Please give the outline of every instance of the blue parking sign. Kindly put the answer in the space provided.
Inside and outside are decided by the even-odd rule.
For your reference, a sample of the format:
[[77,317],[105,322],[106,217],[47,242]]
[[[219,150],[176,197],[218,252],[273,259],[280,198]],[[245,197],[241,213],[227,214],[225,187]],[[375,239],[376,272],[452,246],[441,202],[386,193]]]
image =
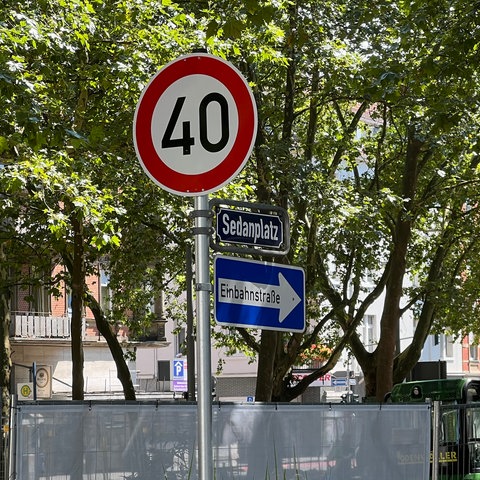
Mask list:
[[177,359],[173,360],[173,379],[176,380],[184,380],[185,376],[185,360],[181,359]]

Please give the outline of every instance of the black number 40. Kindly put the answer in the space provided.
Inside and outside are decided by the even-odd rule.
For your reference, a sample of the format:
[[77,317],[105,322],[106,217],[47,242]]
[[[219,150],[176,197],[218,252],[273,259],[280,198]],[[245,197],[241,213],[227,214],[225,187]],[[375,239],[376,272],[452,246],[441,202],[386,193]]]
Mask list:
[[[200,143],[205,150],[209,152],[214,153],[221,151],[227,145],[229,138],[228,103],[224,96],[219,93],[210,93],[203,98],[199,106],[199,137]],[[183,147],[183,155],[191,155],[191,146],[195,144],[195,140],[191,134],[190,121],[186,121],[182,122],[182,137],[172,138],[173,133],[186,99],[186,97],[178,97],[173,110],[162,139],[162,148],[170,148]],[[207,118],[207,108],[212,102],[216,102],[220,106],[221,126],[221,138],[216,142],[211,142],[208,137]]]

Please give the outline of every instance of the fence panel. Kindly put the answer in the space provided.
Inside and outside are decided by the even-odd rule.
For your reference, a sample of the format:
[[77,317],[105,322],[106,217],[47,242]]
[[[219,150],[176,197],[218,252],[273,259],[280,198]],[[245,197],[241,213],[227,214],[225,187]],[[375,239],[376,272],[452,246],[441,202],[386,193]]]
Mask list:
[[[260,404],[214,404],[212,415],[212,425],[215,480],[238,479],[259,480],[368,480],[377,479],[400,480],[427,480],[429,472],[430,434],[430,407],[425,405],[348,405]],[[197,479],[197,407],[192,403],[132,403],[76,402],[64,403],[24,402],[16,410],[16,435],[15,470],[9,478],[25,480],[121,480]]]

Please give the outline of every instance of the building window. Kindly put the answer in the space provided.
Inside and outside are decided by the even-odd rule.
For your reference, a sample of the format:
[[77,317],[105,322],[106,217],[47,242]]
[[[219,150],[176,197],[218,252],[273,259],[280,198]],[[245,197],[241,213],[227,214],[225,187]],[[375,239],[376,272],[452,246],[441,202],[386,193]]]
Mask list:
[[469,336],[469,356],[471,361],[477,361],[479,360],[478,355],[478,345],[475,340],[474,336],[471,333]]
[[373,352],[376,345],[376,337],[375,333],[376,321],[376,315],[364,315],[363,327],[364,333],[363,331],[364,345],[368,352]]
[[186,330],[184,327],[180,327],[182,328],[179,328],[175,336],[175,356],[186,355],[187,346],[186,343]]
[[106,312],[111,310],[111,291],[109,287],[109,276],[103,268],[100,268],[100,305],[103,311]]
[[48,287],[45,285],[45,281],[49,281],[51,278],[50,268],[40,269],[33,267],[31,270],[31,275],[35,282],[30,288],[29,303],[29,311],[36,314],[47,315],[51,315],[51,294]]
[[451,336],[444,336],[445,353],[445,357],[448,358],[453,358],[453,337]]
[[66,305],[65,306],[68,318],[71,318],[72,310],[72,294],[70,289],[68,288],[66,288],[65,297],[65,301]]

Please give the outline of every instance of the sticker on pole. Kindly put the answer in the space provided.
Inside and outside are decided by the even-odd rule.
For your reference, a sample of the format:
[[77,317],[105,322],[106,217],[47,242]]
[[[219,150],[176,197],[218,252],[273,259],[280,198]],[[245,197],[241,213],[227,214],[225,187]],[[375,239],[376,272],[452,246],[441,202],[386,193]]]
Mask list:
[[188,196],[203,195],[217,190],[229,183],[243,168],[252,151],[257,131],[257,111],[252,91],[242,74],[231,64],[217,57],[202,52],[181,57],[165,65],[149,82],[142,93],[135,112],[133,131],[133,138],[137,156],[146,173],[157,185],[172,193]]

